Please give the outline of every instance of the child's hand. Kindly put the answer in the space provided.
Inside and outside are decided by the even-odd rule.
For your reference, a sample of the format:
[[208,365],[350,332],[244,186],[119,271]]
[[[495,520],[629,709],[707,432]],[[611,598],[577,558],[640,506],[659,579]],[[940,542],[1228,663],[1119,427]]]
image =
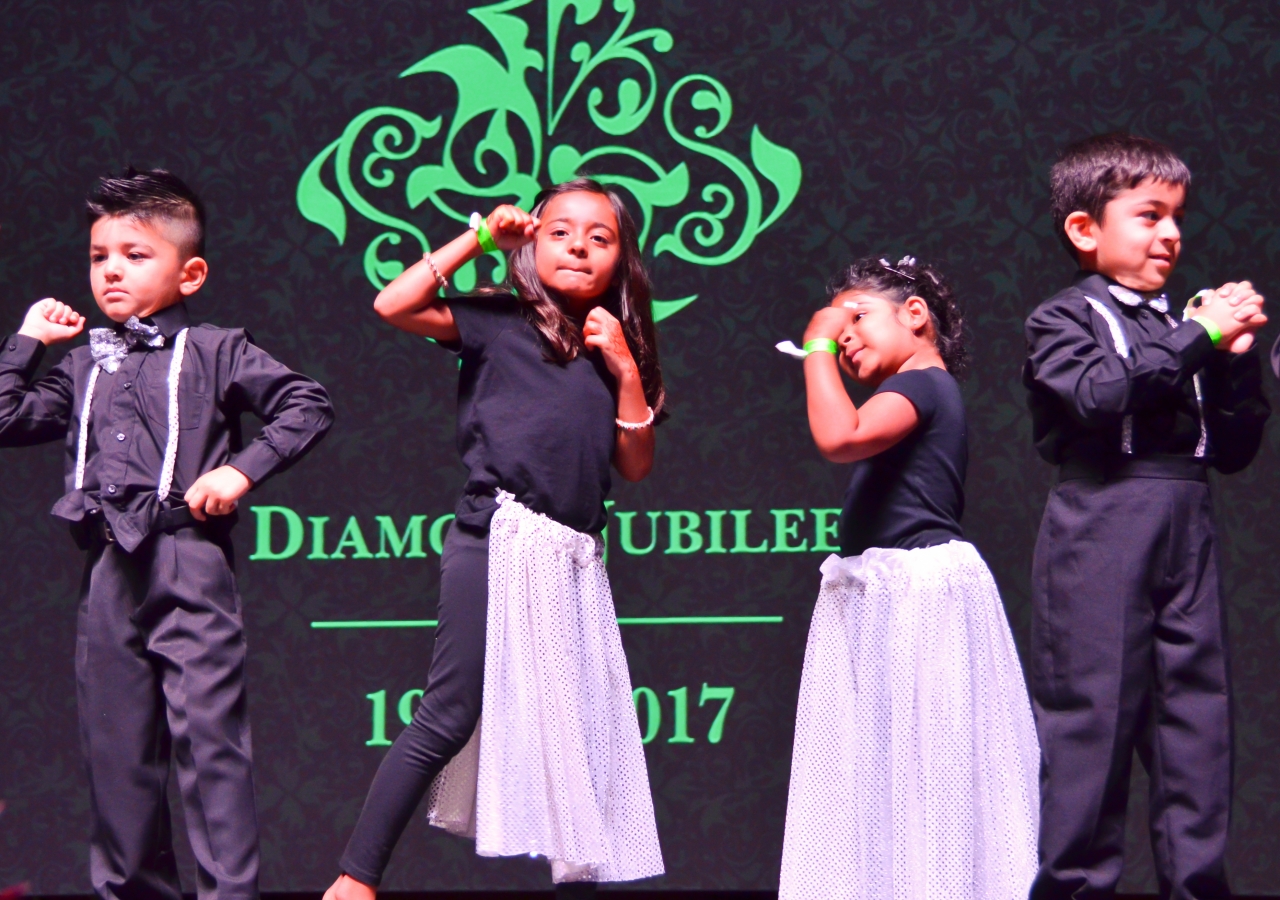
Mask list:
[[498,207],[487,217],[486,224],[498,248],[505,252],[509,252],[534,240],[539,221],[528,213],[512,205],[503,205]]
[[854,311],[845,307],[824,307],[814,314],[804,334],[803,342],[818,339],[829,339],[838,341],[844,329],[849,324]]
[[1254,333],[1268,321],[1263,311],[1264,298],[1256,292],[1248,281],[1238,283],[1227,283],[1215,291],[1201,306],[1197,314],[1206,316],[1214,321],[1222,331],[1223,337],[1221,348],[1237,354],[1245,352],[1251,348],[1254,342]]
[[19,334],[37,339],[46,345],[58,343],[72,339],[81,333],[85,324],[85,318],[63,303],[51,298],[46,298],[33,305],[27,313]]
[[[1253,346],[1253,336],[1262,326],[1267,324],[1267,317],[1263,312],[1266,308],[1265,297],[1255,291],[1252,284],[1241,282],[1237,284],[1229,282],[1218,289],[1220,293],[1226,288],[1232,288],[1227,300],[1234,306],[1248,307],[1257,300],[1258,311],[1246,321],[1253,327],[1229,344],[1228,349],[1234,353],[1245,353]],[[1236,311],[1236,317],[1240,318],[1240,311]]]
[[253,486],[250,479],[233,466],[224,465],[201,476],[185,493],[184,499],[190,508],[193,515],[198,521],[206,521],[208,515],[216,516],[229,514],[236,509],[238,500]]
[[620,381],[625,377],[639,373],[618,319],[601,307],[597,306],[590,311],[584,323],[583,329],[584,343],[587,347],[600,350],[606,365],[612,375]]
[[322,900],[376,900],[377,889],[365,884],[344,873],[340,875],[324,894]]

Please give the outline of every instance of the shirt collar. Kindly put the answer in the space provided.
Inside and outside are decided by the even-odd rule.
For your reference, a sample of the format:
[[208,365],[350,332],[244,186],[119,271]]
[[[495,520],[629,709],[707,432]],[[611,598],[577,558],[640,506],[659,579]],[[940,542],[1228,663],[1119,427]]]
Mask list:
[[183,329],[190,326],[190,314],[184,302],[180,301],[172,305],[164,308],[141,320],[144,324],[151,324],[159,328],[166,339],[170,339]]
[[1090,295],[1100,300],[1104,299],[1113,300],[1122,307],[1137,308],[1147,306],[1160,313],[1167,314],[1169,307],[1167,294],[1159,292],[1140,293],[1125,287],[1100,273],[1080,270],[1073,280],[1073,284]]

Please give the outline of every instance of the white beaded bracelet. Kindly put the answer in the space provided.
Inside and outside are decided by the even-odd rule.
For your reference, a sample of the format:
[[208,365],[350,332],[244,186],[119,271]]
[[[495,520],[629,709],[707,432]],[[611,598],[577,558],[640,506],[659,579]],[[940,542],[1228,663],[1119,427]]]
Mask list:
[[639,422],[627,422],[620,419],[615,419],[617,427],[626,431],[637,431],[643,429],[652,425],[655,418],[654,410],[650,407],[645,421]]
[[449,288],[449,281],[442,275],[431,257],[430,253],[426,253],[423,257],[437,280],[438,291],[442,293]]

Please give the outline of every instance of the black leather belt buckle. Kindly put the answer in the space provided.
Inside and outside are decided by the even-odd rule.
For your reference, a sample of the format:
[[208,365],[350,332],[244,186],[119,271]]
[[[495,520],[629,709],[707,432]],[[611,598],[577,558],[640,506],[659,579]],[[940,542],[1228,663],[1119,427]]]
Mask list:
[[105,519],[100,514],[90,514],[86,522],[87,533],[92,541],[105,544],[113,544],[117,542],[113,531]]

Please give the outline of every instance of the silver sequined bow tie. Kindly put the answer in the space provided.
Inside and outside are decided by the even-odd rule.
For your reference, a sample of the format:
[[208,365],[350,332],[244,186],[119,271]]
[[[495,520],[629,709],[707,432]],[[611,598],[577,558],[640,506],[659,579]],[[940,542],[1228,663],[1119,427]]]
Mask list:
[[157,326],[144,324],[134,315],[123,324],[123,334],[112,328],[95,328],[90,330],[90,349],[94,361],[109,373],[114,373],[123,359],[134,349],[159,349],[165,345],[165,337]]
[[1167,314],[1169,309],[1168,297],[1166,293],[1159,293],[1143,294],[1119,285],[1109,285],[1109,291],[1114,298],[1127,306],[1134,307],[1145,305],[1162,314]]

